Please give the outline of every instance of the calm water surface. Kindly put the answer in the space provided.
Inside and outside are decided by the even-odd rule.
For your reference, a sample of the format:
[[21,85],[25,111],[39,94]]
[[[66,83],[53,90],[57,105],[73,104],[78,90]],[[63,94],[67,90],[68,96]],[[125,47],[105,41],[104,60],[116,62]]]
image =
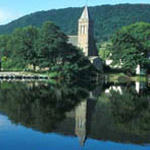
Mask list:
[[83,84],[61,84],[55,85],[45,82],[1,82],[0,85],[0,150],[150,150],[150,85],[147,83],[126,83],[120,84],[106,83],[91,87],[91,86]]

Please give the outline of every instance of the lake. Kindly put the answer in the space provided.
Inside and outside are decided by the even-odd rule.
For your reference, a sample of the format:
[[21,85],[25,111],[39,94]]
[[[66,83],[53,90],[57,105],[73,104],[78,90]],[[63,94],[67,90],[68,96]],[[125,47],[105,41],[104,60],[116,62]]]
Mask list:
[[145,82],[109,83],[108,82],[95,85],[91,83],[89,85],[83,82],[74,84],[68,83],[55,84],[50,82],[38,82],[34,81],[18,82],[8,82],[0,82],[0,150],[149,150],[150,148],[150,84]]

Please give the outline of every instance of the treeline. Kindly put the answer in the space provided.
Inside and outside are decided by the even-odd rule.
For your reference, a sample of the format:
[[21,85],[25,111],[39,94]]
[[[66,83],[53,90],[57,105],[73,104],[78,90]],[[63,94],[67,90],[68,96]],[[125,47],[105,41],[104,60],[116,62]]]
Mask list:
[[[92,20],[94,21],[94,31],[96,38],[98,42],[105,41],[107,41],[113,33],[122,27],[128,25],[141,21],[148,22],[149,24],[150,20],[150,5],[146,4],[121,4],[119,5],[105,5],[101,6],[89,7],[90,12]],[[77,34],[77,27],[78,20],[81,15],[83,8],[65,8],[67,9],[63,9],[44,11],[38,12],[28,15],[25,16],[6,25],[0,26],[0,34],[9,33],[10,33],[15,29],[19,27],[24,27],[29,25],[33,25],[39,27],[43,24],[43,22],[50,20],[60,27],[62,31],[69,35],[76,34]]]
[[32,69],[32,67],[35,72],[38,67],[38,70],[48,70],[51,72],[56,72],[61,76],[66,77],[83,75],[84,76],[88,74],[89,76],[89,69],[91,73],[91,71],[92,67],[90,62],[89,61],[84,55],[81,50],[68,43],[68,37],[60,30],[58,26],[57,26],[51,22],[45,22],[40,29],[34,26],[30,26],[23,28],[19,28],[15,30],[12,34],[8,35],[1,35],[0,38],[0,52],[2,64],[2,68],[5,70],[7,69],[12,70],[14,69],[19,70]]
[[137,68],[138,64],[140,68],[140,72],[143,74],[147,73],[148,75],[150,72],[150,25],[149,23],[141,22],[137,22],[139,23],[132,24],[128,26],[126,26],[117,31],[112,37],[109,42],[104,43],[101,45],[100,52],[100,56],[104,61],[109,60],[113,61],[111,62],[113,63],[109,64],[109,67],[119,69],[124,72],[130,75],[134,75],[137,70]]

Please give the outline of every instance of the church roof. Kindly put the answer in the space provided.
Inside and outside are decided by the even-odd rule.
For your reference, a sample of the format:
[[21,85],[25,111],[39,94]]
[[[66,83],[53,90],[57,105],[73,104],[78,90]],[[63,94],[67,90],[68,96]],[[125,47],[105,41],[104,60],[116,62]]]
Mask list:
[[68,36],[69,37],[68,42],[69,43],[75,46],[79,45],[78,44],[78,37],[79,36],[75,35],[70,36],[72,35]]
[[86,5],[80,18],[81,19],[90,19],[89,11],[87,6]]

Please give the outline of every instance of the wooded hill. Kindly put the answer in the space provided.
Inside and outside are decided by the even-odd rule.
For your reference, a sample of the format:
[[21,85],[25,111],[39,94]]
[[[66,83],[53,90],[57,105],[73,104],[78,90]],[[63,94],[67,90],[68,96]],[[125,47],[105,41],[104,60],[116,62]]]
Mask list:
[[[94,31],[96,38],[98,42],[108,40],[114,32],[123,26],[125,26],[133,23],[142,21],[146,22],[150,22],[150,5],[146,4],[122,4],[118,5],[106,5],[91,7],[89,7],[90,12],[92,20],[94,21]],[[82,12],[83,8],[67,8],[63,9],[45,11],[42,11],[33,13],[20,18],[8,24],[0,26],[0,34],[11,33],[15,28],[28,26],[29,25],[34,25],[39,27],[43,24],[42,23],[48,20],[53,22],[61,28],[66,34],[71,35],[77,34],[77,27],[78,19],[80,16]]]

